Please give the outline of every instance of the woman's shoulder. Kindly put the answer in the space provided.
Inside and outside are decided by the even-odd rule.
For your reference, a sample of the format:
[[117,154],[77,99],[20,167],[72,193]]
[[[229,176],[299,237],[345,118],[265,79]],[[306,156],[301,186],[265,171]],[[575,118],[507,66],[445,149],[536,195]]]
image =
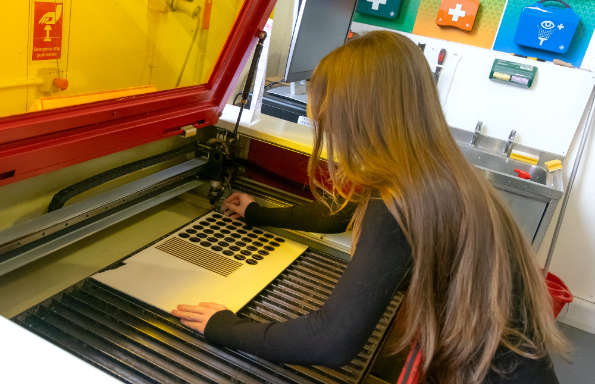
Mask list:
[[374,197],[369,199],[366,210],[366,215],[371,215],[384,218],[389,217],[394,218],[392,214],[387,207],[385,203],[382,199],[377,197]]
[[378,198],[372,198],[368,203],[362,224],[362,236],[365,232],[375,238],[386,237],[397,240],[400,242],[407,243],[402,229],[397,220],[390,211],[383,200]]
[[399,227],[397,221],[393,215],[388,208],[383,200],[379,198],[371,198],[368,203],[365,214],[364,220],[370,222],[370,221],[382,223],[386,225]]

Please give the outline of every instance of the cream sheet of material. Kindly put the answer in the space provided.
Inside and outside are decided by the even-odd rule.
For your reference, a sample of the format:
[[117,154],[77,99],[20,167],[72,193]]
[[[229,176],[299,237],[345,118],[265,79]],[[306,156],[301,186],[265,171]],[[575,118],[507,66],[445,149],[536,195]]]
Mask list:
[[[224,305],[232,311],[237,312],[273,280],[308,248],[304,245],[287,239],[274,251],[273,251],[256,265],[250,265],[240,260],[241,266],[226,277],[171,255],[155,248],[171,239],[176,238],[207,215],[189,224],[185,227],[125,260],[124,264],[114,269],[101,272],[92,276],[96,280],[153,306],[169,312],[179,304],[197,304],[201,302],[214,302]],[[235,260],[232,256],[228,260]]]

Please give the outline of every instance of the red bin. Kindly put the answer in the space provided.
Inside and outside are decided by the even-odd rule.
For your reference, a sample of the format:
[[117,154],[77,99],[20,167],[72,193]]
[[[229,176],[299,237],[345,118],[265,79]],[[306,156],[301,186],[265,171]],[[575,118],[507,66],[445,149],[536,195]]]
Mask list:
[[573,301],[573,296],[570,291],[568,287],[563,283],[561,279],[552,273],[548,273],[546,277],[546,282],[548,289],[553,301],[553,306],[554,316],[557,317],[563,308],[565,304],[569,303]]

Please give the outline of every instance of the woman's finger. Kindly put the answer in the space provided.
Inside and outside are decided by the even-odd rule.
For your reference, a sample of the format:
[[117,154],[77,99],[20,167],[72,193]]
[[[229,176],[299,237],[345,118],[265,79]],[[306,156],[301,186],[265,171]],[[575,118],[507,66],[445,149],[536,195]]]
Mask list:
[[237,214],[237,212],[232,210],[227,209],[229,210],[224,211],[224,214],[229,217],[232,217]]
[[198,305],[193,305],[179,304],[176,309],[180,311],[191,312],[202,313],[205,311]]
[[237,204],[229,203],[224,203],[222,206],[223,209],[226,210],[235,210],[233,209],[238,207],[238,205]]
[[182,320],[180,322],[187,327],[191,328],[198,331],[202,334],[204,334],[205,324],[204,322],[198,322]]
[[224,200],[224,203],[229,203],[235,201],[239,201],[241,196],[241,193],[239,192],[233,192],[229,197]]
[[222,206],[224,210],[226,210],[230,211],[235,212],[239,209],[240,205],[233,203],[224,203]]
[[204,321],[205,316],[201,313],[190,312],[186,312],[177,310],[173,310],[172,313],[175,316],[181,319],[187,320],[190,321]]
[[238,195],[237,192],[234,192],[225,199],[224,202],[227,203],[231,201],[236,200],[238,199]]

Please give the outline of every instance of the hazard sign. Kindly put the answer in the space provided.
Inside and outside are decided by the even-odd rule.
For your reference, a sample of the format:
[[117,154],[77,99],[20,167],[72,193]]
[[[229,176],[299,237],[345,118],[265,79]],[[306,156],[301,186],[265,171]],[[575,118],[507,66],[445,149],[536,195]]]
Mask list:
[[32,60],[38,61],[41,60],[54,60],[61,59],[63,22],[63,4],[54,2],[35,2],[34,15],[34,22],[33,45]]

